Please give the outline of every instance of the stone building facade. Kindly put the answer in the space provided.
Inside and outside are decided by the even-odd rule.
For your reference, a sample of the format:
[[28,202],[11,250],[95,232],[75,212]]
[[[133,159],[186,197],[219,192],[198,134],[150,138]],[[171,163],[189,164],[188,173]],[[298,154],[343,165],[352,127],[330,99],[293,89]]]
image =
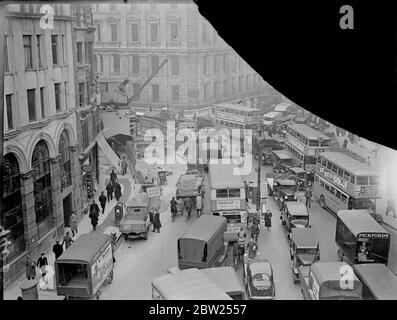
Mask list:
[[198,109],[217,103],[255,95],[264,84],[262,78],[247,64],[220,38],[214,29],[200,14],[195,3],[136,3],[134,4],[93,4],[94,24],[96,28],[94,48],[100,85],[102,101],[107,102],[112,100],[119,103],[126,103],[126,97],[114,92],[126,78],[130,81],[124,90],[127,96],[132,96],[140,86],[165,59],[169,60],[159,72],[142,91],[136,99],[134,105],[157,108],[165,106],[188,109]]
[[51,4],[54,12],[53,28],[42,28],[41,23],[40,5],[30,4],[12,4],[5,7],[5,66],[4,89],[5,122],[4,149],[3,201],[5,205],[2,214],[3,226],[11,231],[11,244],[8,248],[10,252],[6,260],[5,285],[24,272],[26,257],[30,256],[35,259],[53,245],[57,238],[62,238],[71,213],[80,211],[80,192],[79,188],[80,172],[75,107],[75,86],[73,56],[73,18],[68,4]]

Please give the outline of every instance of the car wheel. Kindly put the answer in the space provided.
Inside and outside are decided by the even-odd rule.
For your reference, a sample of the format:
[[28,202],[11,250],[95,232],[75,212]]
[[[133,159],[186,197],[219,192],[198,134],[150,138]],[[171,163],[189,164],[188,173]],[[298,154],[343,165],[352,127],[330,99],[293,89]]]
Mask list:
[[128,240],[128,234],[124,234],[124,239],[127,240]]
[[321,195],[320,200],[320,206],[324,209],[326,209],[325,199],[323,195]]
[[145,232],[143,239],[146,240],[148,239],[148,232]]
[[343,261],[344,254],[343,253],[341,249],[338,249],[337,255],[338,259],[338,261]]

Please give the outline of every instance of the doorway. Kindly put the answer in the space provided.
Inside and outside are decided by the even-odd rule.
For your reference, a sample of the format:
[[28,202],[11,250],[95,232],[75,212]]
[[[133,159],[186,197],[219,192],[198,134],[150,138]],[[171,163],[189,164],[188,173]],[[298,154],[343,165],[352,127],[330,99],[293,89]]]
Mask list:
[[64,227],[70,227],[70,217],[72,213],[72,200],[71,193],[63,199],[63,203],[64,221]]

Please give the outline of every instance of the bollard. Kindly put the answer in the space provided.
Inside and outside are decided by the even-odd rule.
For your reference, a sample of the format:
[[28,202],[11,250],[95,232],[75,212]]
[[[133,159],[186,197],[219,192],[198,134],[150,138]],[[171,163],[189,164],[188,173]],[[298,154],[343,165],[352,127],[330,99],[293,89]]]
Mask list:
[[38,281],[36,280],[25,280],[20,286],[21,291],[23,300],[38,300],[38,286],[37,288]]

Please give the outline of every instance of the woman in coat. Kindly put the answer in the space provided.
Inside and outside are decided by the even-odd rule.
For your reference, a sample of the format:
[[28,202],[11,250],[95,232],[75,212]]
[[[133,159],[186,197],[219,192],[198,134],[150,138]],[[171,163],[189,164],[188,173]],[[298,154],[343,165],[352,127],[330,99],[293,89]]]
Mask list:
[[153,218],[153,228],[152,232],[155,232],[157,229],[157,233],[160,233],[160,229],[162,225],[161,225],[159,213],[156,209],[156,211]]
[[26,277],[28,280],[35,279],[36,273],[36,265],[33,260],[32,260],[30,256],[28,256],[26,262]]
[[76,235],[78,231],[77,218],[77,217],[75,213],[72,213],[70,217],[70,228],[72,232],[72,237],[74,237],[75,233]]
[[119,183],[115,183],[114,187],[114,191],[115,195],[117,201],[119,201],[119,200],[121,197],[121,185]]
[[270,230],[271,226],[271,222],[272,214],[270,210],[267,210],[264,215],[265,225],[266,228],[267,226],[267,230]]

